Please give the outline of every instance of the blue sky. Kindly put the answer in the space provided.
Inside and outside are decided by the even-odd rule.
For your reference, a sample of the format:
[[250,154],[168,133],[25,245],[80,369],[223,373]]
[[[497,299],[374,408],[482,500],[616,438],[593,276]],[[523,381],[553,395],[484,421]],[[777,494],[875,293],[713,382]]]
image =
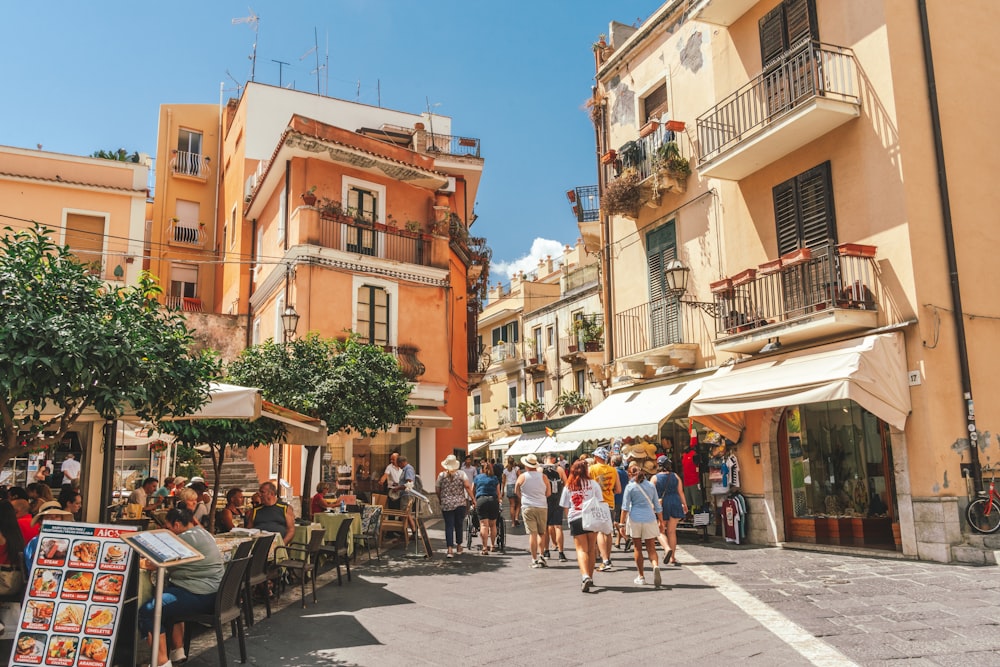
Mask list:
[[438,0],[398,0],[262,1],[178,0],[171,3],[51,0],[40,2],[6,2],[0,27],[0,78],[6,91],[0,109],[0,144],[81,155],[121,147],[155,155],[157,113],[160,103],[217,103],[222,82],[228,97],[236,95],[236,82],[249,80],[254,30],[231,22],[254,11],[260,18],[255,79],[278,85],[279,67],[273,60],[284,61],[283,82],[302,90],[316,90],[315,55],[299,59],[313,47],[315,27],[324,59],[329,38],[329,95],[375,105],[380,84],[382,106],[419,114],[429,101],[436,112],[453,117],[453,134],[480,137],[486,165],[476,207],[479,218],[472,233],[488,237],[496,261],[511,262],[530,253],[547,253],[578,237],[565,190],[596,182],[593,129],[583,107],[594,80],[592,45],[613,19],[629,25],[647,17],[660,5],[656,0],[489,2]]

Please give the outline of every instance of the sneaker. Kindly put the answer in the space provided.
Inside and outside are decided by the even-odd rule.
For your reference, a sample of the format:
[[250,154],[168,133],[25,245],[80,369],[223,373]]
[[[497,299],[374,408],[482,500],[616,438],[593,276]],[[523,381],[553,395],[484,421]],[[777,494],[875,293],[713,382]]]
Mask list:
[[658,566],[654,566],[653,571],[653,579],[655,588],[659,589],[662,583],[662,580],[660,568]]
[[545,567],[543,563],[540,560],[536,559],[537,560],[532,560],[531,565],[530,567],[534,569]]
[[603,572],[608,572],[613,570],[613,566],[611,560],[604,561],[599,567],[595,568]]
[[545,549],[542,554],[542,557],[546,559],[550,558],[550,551],[549,549]]
[[590,589],[593,584],[593,580],[589,577],[585,577],[582,581],[581,588],[583,593],[588,593]]
[[637,585],[645,585],[646,583],[644,576],[639,576],[634,579],[633,583]]
[[542,555],[538,557],[538,563],[539,563],[541,567],[547,567],[546,556]]
[[567,562],[568,560],[565,554],[561,551],[558,552],[559,559],[558,557],[559,562]]
[[169,651],[169,660],[173,663],[180,663],[186,661],[186,655],[184,649],[181,647]]

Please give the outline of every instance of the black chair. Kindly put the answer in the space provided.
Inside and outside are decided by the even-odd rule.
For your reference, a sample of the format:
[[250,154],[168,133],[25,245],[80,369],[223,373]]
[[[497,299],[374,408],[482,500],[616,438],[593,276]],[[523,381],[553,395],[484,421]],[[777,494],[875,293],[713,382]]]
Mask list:
[[303,608],[306,608],[305,591],[307,578],[312,574],[312,590],[314,604],[318,601],[316,595],[316,578],[319,560],[319,553],[326,533],[322,530],[316,530],[312,532],[308,544],[294,542],[284,547],[289,554],[289,558],[278,565],[288,571],[297,572],[300,577],[302,604]]
[[320,547],[320,554],[328,557],[332,557],[333,562],[337,569],[338,581],[338,585],[342,585],[341,566],[342,562],[346,565],[348,581],[351,581],[350,561],[348,553],[348,542],[353,521],[353,518],[343,520],[340,524],[333,544],[325,544]]
[[197,623],[215,628],[220,667],[228,665],[223,636],[223,624],[230,623],[233,635],[238,637],[241,663],[247,663],[246,640],[243,619],[244,610],[240,602],[241,593],[244,589],[245,574],[250,563],[250,558],[232,559],[227,566],[215,599],[214,609],[211,613],[190,615],[174,620],[185,623],[184,641],[185,653],[190,653],[190,647],[193,624]]
[[[265,589],[263,597],[265,604],[267,617],[271,617],[270,595],[266,588],[269,580],[276,577],[269,576],[270,553],[273,542],[276,538],[276,534],[270,533],[262,533],[258,538],[252,541],[251,564],[247,571],[244,597],[246,606],[246,622],[248,626],[254,625],[253,604],[253,596],[252,591],[255,586],[263,585]],[[276,574],[281,571],[275,567],[272,571]]]
[[359,551],[359,547],[363,545],[367,550],[368,557],[370,561],[371,545],[375,544],[377,559],[380,560],[379,543],[379,537],[382,513],[382,506],[374,505],[376,506],[365,506],[362,511],[362,530],[360,534],[353,536],[354,544],[354,557],[356,562]]

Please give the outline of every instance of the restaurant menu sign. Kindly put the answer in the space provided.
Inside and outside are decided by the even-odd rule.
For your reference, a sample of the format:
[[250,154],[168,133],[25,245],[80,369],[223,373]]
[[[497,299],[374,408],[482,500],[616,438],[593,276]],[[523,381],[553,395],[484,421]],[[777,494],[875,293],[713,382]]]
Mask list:
[[114,639],[123,604],[124,588],[132,565],[131,548],[121,537],[135,531],[107,525],[67,522],[45,522],[42,528],[31,568],[10,664],[14,666],[40,665],[70,667],[109,667]]

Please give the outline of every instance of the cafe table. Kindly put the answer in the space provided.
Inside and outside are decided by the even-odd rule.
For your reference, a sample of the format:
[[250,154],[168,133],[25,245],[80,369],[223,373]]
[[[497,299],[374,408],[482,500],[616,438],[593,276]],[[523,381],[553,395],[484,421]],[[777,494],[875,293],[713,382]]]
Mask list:
[[[228,564],[240,543],[255,539],[254,537],[244,534],[237,534],[227,533],[213,536],[223,558],[224,563]],[[156,572],[143,570],[148,576],[140,576],[138,598],[140,606],[152,598],[155,587],[154,583]],[[271,554],[275,555],[275,544],[272,544]]]
[[340,526],[344,521],[351,521],[351,527],[347,544],[348,556],[352,556],[354,548],[354,535],[361,535],[362,522],[360,513],[323,512],[314,514],[313,518],[325,531],[324,542],[331,543],[335,542]]

